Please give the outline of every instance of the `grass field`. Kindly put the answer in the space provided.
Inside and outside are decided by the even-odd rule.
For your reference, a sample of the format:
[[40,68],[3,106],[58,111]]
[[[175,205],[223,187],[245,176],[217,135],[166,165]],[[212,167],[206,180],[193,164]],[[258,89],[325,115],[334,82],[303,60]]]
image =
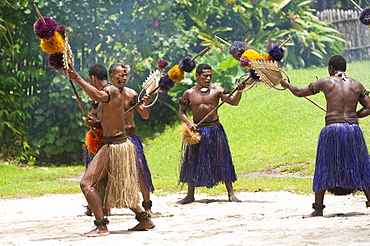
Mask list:
[[[248,177],[244,174],[280,167],[281,172],[290,173],[298,173],[302,175],[313,175],[316,148],[319,133],[324,124],[325,113],[306,99],[294,97],[289,91],[280,91],[273,89],[269,89],[261,84],[245,93],[238,107],[223,105],[219,110],[219,116],[228,137],[238,179],[234,184],[235,192],[248,191],[260,191],[283,190],[304,193],[311,192],[311,178],[294,177],[289,178]],[[77,182],[63,180],[57,178],[78,176],[83,172],[84,166],[40,169],[41,168],[22,168],[4,164],[0,164],[0,197],[25,196],[55,193],[76,193],[81,191]],[[156,194],[161,195],[187,188],[178,184],[178,177],[180,161],[181,141],[180,123],[172,127],[168,127],[164,133],[153,139],[145,141],[145,151],[152,175],[154,185],[156,189]],[[293,85],[306,86],[317,78],[328,77],[327,68],[310,68],[306,69],[287,70]],[[367,89],[370,89],[370,81],[366,72],[370,62],[364,61],[347,64],[348,76],[352,77],[363,83]],[[211,189],[197,188],[195,191],[214,195],[226,194],[224,186],[220,185]],[[370,140],[370,118],[361,119],[361,125],[368,144]],[[310,97],[325,108],[325,99],[323,94],[319,93]]]

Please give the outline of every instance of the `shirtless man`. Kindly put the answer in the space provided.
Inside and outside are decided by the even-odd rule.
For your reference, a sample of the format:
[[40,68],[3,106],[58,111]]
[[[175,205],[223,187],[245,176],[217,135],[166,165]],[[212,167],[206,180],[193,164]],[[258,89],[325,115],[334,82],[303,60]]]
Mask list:
[[[314,210],[311,214],[305,217],[323,216],[323,210],[325,206],[323,203],[326,190],[335,194],[342,195],[351,193],[355,190],[363,190],[367,199],[366,206],[370,207],[370,167],[368,151],[360,128],[358,124],[358,118],[362,118],[370,115],[370,99],[367,92],[362,84],[352,78],[346,76],[346,60],[341,56],[335,55],[329,61],[328,66],[328,70],[330,77],[320,79],[306,87],[303,88],[292,85],[285,80],[281,81],[282,86],[289,89],[296,97],[303,97],[313,95],[322,91],[325,95],[327,106],[326,119],[326,126],[321,130],[316,157],[316,165],[313,183],[313,190],[315,193],[315,202],[312,206]],[[364,107],[356,111],[358,103]]]
[[[154,187],[152,183],[151,175],[144,153],[142,141],[135,131],[136,126],[134,120],[134,112],[133,110],[125,114],[125,125],[126,133],[129,139],[134,143],[136,152],[136,161],[139,174],[140,188],[142,195],[143,199],[142,206],[145,210],[151,212],[152,202],[150,199],[150,193],[154,191]],[[129,71],[128,67],[120,63],[115,63],[110,66],[109,72],[111,80],[114,86],[118,88],[121,93],[124,97],[124,110],[126,111],[132,107],[136,103],[138,95],[136,91],[130,88],[126,87]],[[148,119],[150,115],[150,108],[144,106],[150,104],[151,96],[147,95],[143,95],[143,103],[135,107],[136,110],[140,115],[143,119]]]
[[[95,229],[83,235],[90,237],[107,236],[110,234],[107,227],[108,219],[104,218],[103,207],[109,211],[113,208],[129,208],[134,212],[139,223],[134,230],[141,230],[154,228],[154,223],[150,220],[150,216],[137,205],[140,200],[138,193],[139,192],[137,170],[135,163],[134,150],[134,145],[127,138],[125,131],[124,112],[123,105],[124,99],[117,88],[111,85],[107,80],[107,72],[103,65],[96,64],[89,69],[88,76],[90,83],[88,83],[72,68],[66,72],[68,77],[76,82],[85,92],[91,99],[99,103],[97,110],[100,119],[100,123],[103,130],[103,135],[102,139],[103,145],[90,164],[80,182],[81,189],[95,217]],[[107,180],[107,184],[103,184],[102,190],[106,194],[102,195],[94,188],[100,185],[105,177]],[[121,172],[127,174],[124,179],[120,176]],[[90,124],[94,123],[92,116]]]
[[[208,117],[205,122],[198,126],[195,125],[199,122],[213,109],[218,106],[219,102],[228,96],[227,92],[220,86],[211,85],[212,77],[212,68],[207,64],[200,64],[196,71],[197,85],[185,91],[182,98],[180,98],[179,118],[193,131],[199,131],[201,138],[200,143],[186,147],[185,155],[183,161],[180,173],[180,182],[188,183],[188,192],[186,197],[177,203],[186,204],[195,201],[194,195],[195,187],[200,187],[205,186],[209,189],[221,182],[225,183],[228,194],[229,202],[241,202],[234,194],[232,183],[236,181],[236,175],[231,156],[226,136],[223,128],[219,121],[217,110]],[[241,99],[242,94],[239,90],[235,95],[230,97],[226,102],[236,107]],[[190,103],[192,106],[193,117],[194,123],[189,119],[186,113]],[[238,90],[244,89],[245,85],[238,83]]]
[[[142,142],[139,136],[136,135],[134,117],[134,111],[132,110],[124,115],[125,121],[125,128],[127,137],[135,145],[136,161],[137,167],[139,174],[140,189],[143,197],[142,207],[147,211],[152,214],[151,208],[153,203],[150,199],[150,193],[154,191],[154,187],[152,183],[151,175],[144,153]],[[126,84],[128,80],[129,68],[121,63],[113,63],[110,67],[109,72],[111,80],[114,86],[119,89],[120,92],[124,99],[124,108],[125,112],[133,106],[136,102],[138,95],[134,89],[126,87]],[[151,99],[150,95],[143,95],[143,103],[135,107],[136,110],[143,119],[148,119],[150,115],[150,108],[146,108],[145,105],[149,104]],[[97,115],[97,108],[93,109],[90,115],[97,121],[99,121]],[[83,215],[91,216],[91,210],[87,205],[87,210]]]

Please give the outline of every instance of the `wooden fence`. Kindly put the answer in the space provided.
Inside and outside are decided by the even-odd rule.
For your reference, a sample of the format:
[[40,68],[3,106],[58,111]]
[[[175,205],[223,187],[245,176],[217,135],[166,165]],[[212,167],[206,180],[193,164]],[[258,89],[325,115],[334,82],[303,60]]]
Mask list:
[[358,10],[349,10],[327,9],[316,14],[319,19],[323,21],[327,21],[330,27],[334,28],[341,33],[340,37],[347,41],[343,46],[345,51],[343,55],[348,62],[362,60],[369,60],[370,54],[370,28],[364,25],[359,21],[359,17],[360,13]]

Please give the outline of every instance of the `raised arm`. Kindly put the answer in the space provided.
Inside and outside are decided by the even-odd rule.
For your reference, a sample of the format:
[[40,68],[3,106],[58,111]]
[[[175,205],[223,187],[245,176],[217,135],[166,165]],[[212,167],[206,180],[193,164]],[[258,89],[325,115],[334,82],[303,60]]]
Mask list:
[[105,102],[109,100],[109,96],[106,92],[102,91],[100,91],[96,88],[90,84],[85,81],[75,70],[74,68],[70,68],[67,72],[67,76],[71,79],[75,81],[85,92],[92,100],[99,102]]
[[[239,103],[242,97],[242,94],[241,89],[242,91],[245,87],[245,85],[241,83],[238,83],[237,85],[237,89],[238,89],[235,95],[229,97],[226,101],[226,103],[231,104],[229,105],[237,106]],[[223,93],[221,96],[221,99],[224,100],[230,95],[228,94]]]

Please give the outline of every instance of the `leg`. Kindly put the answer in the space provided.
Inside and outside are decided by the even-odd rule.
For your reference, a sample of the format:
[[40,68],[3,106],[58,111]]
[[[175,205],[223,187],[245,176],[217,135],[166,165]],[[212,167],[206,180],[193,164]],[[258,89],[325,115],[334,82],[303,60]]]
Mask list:
[[153,229],[155,226],[154,222],[150,219],[151,215],[148,211],[146,212],[142,210],[140,206],[138,206],[134,208],[129,208],[135,213],[136,217],[135,217],[139,222],[136,226],[128,230],[131,231],[142,231],[148,229]]
[[108,171],[109,155],[109,151],[106,151],[92,161],[81,180],[80,185],[82,191],[94,215],[96,220],[94,222],[96,228],[90,232],[85,234],[85,236],[90,237],[107,236],[110,234],[106,225],[108,224],[108,220],[104,218],[103,210],[102,205],[102,200],[100,196],[97,192],[93,187],[93,185],[106,176]]
[[150,199],[150,192],[146,187],[141,174],[139,174],[140,190],[142,194],[143,200],[142,205],[144,209],[152,215],[153,214],[151,210],[152,205],[152,201]]
[[92,212],[91,207],[90,209],[89,205],[83,207],[86,207],[86,211],[83,213],[77,216],[79,217],[88,216],[92,216],[93,215]]
[[191,185],[188,184],[188,192],[186,197],[176,203],[183,204],[185,204],[190,203],[195,201],[194,195],[195,189],[195,187]]
[[367,199],[366,206],[367,208],[370,207],[370,190],[366,190],[365,192],[364,190],[364,193]]
[[228,193],[229,202],[242,202],[242,201],[235,197],[233,188],[232,183],[225,183],[226,188]]
[[306,216],[303,216],[303,218],[307,218],[319,216],[323,216],[323,210],[325,207],[325,205],[323,203],[324,199],[324,195],[326,191],[326,190],[323,191],[315,192],[315,202],[312,206],[314,210],[315,211]]

